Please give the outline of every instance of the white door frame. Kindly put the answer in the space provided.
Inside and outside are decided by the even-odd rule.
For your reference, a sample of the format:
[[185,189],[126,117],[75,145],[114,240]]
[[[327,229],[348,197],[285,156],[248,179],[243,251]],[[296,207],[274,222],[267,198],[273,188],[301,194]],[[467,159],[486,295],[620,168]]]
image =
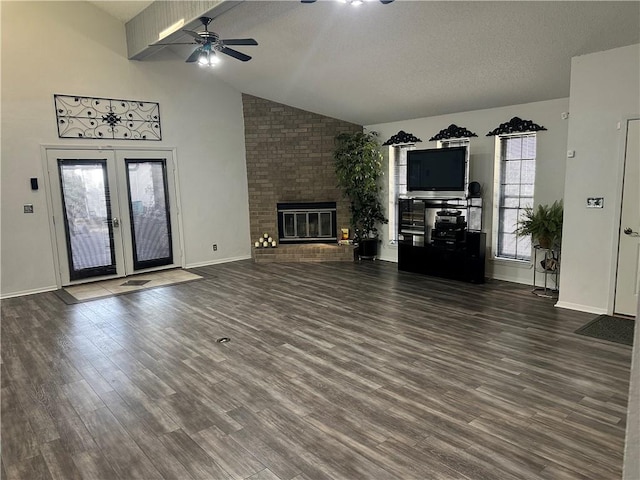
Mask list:
[[614,311],[616,285],[618,261],[618,253],[621,231],[622,203],[623,185],[626,155],[626,144],[630,120],[631,121],[640,119],[640,113],[624,115],[618,123],[619,136],[618,145],[618,162],[616,174],[616,188],[614,202],[613,223],[615,227],[613,234],[613,238],[610,264],[609,285],[609,290],[607,310],[607,315],[613,315]]
[[[51,244],[56,282],[57,288],[61,288],[63,283],[59,251],[59,246],[54,221],[54,202],[49,180],[48,151],[67,151],[71,150],[97,152],[110,152],[115,158],[123,152],[171,152],[173,161],[173,186],[175,198],[175,223],[171,225],[177,227],[177,237],[180,243],[173,248],[174,266],[185,267],[184,239],[183,225],[181,211],[181,198],[179,186],[178,162],[177,151],[176,147],[158,147],[124,146],[120,147],[108,146],[68,145],[54,145],[47,144],[40,145],[43,170],[47,181],[42,182],[46,200]],[[97,277],[73,282],[74,283],[84,283],[98,280]],[[163,269],[167,267],[158,267],[138,271],[138,273]],[[66,249],[66,244],[61,246]]]

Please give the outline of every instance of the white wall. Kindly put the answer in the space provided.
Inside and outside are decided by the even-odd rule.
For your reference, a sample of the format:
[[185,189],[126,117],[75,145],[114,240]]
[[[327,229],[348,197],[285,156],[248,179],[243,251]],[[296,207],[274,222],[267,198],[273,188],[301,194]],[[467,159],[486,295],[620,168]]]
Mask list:
[[[624,129],[618,129],[618,123],[640,113],[640,44],[572,58],[570,97],[570,118],[568,138],[568,148],[576,151],[575,157],[567,160],[565,192],[565,216],[563,238],[563,256],[559,306],[597,313],[611,313],[613,300],[621,195],[621,183],[623,163]],[[604,197],[604,209],[586,209],[587,196]]]
[[[550,203],[563,197],[568,122],[562,118],[562,113],[569,111],[569,99],[558,99],[548,101],[481,110],[381,124],[370,125],[365,128],[380,132],[380,139],[384,141],[401,130],[412,133],[423,141],[417,144],[417,148],[435,148],[437,142],[428,142],[430,138],[451,124],[467,128],[479,136],[471,138],[470,151],[470,180],[480,182],[483,188],[483,229],[487,234],[487,275],[493,278],[528,284],[533,281],[533,273],[529,263],[515,262],[503,260],[493,260],[490,251],[492,239],[493,191],[495,148],[495,137],[487,137],[486,134],[500,124],[508,121],[515,116],[532,121],[549,129],[538,133],[535,197],[535,203]],[[380,259],[397,262],[397,248],[388,244],[389,233],[387,225],[384,229],[383,246]]]
[[[46,201],[46,176],[42,166],[40,146],[44,144],[89,146],[110,144],[119,147],[176,147],[178,163],[184,233],[184,246],[187,266],[250,257],[247,187],[241,93],[215,78],[215,73],[187,64],[169,54],[157,54],[148,62],[127,61],[124,25],[87,2],[2,2],[2,52],[1,263],[1,295],[6,296],[54,288],[56,283]],[[53,93],[153,101],[160,103],[163,141],[157,142],[72,140],[57,138]],[[31,192],[29,177],[37,177],[42,188]],[[22,214],[23,204],[34,204],[35,214]],[[218,252],[212,252],[212,243],[218,243]]]

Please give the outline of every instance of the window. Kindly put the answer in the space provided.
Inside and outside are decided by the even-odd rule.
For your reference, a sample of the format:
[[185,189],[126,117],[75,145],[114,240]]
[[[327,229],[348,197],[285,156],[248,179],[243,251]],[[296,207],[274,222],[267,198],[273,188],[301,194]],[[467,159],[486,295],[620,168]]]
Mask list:
[[464,146],[468,148],[469,146],[469,138],[460,138],[456,139],[442,140],[437,142],[438,148],[442,148],[459,147]]
[[524,208],[533,206],[536,156],[536,134],[532,133],[500,136],[496,140],[498,150],[496,174],[496,196],[494,218],[495,257],[523,261],[531,261],[531,237],[517,237],[515,231]]
[[389,201],[388,208],[389,234],[390,244],[395,245],[398,239],[398,231],[399,227],[398,222],[399,198],[407,194],[407,151],[416,148],[411,144],[410,146],[402,146],[390,147],[389,152]]

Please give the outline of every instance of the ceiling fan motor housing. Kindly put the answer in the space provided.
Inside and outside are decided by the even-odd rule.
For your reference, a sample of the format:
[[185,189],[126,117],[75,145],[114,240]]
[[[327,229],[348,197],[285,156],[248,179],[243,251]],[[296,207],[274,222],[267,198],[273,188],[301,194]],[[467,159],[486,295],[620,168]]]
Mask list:
[[198,33],[202,38],[205,44],[206,43],[217,43],[219,40],[219,35],[214,32],[205,31],[203,32],[198,32]]

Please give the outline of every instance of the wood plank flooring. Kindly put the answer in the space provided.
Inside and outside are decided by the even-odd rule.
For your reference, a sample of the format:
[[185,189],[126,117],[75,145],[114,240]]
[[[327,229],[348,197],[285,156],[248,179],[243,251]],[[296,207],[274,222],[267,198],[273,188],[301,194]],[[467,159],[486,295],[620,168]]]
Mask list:
[[[529,287],[496,281],[476,286],[396,271],[396,264],[381,262],[299,264],[257,264],[245,261],[194,269],[204,280],[68,306],[51,292],[2,301],[1,371],[2,427],[2,479],[249,479],[253,480],[400,479],[616,479],[621,477],[631,348],[571,333],[594,316],[553,308],[553,301],[532,296]],[[230,337],[228,344],[215,342],[219,337]]]

